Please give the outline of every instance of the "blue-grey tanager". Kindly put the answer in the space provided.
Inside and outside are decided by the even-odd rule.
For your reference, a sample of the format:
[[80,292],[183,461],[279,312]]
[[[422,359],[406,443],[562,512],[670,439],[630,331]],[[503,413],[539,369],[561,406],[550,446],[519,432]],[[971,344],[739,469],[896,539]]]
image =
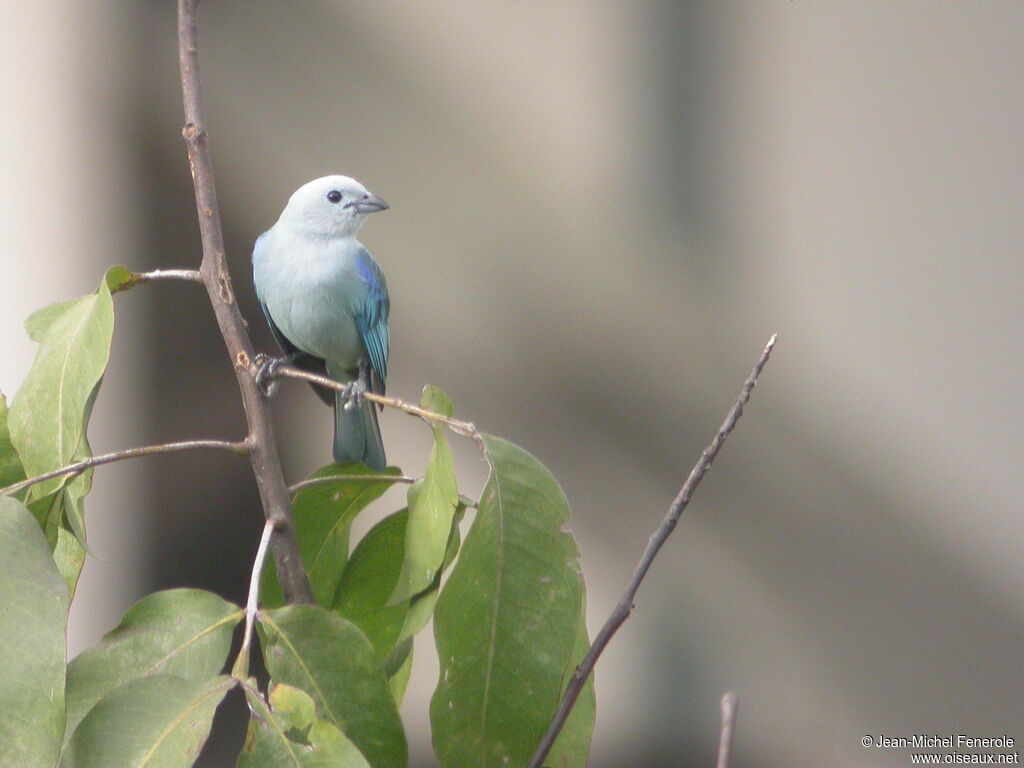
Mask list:
[[287,357],[296,366],[327,375],[349,385],[344,393],[317,388],[318,395],[334,407],[334,460],[340,462],[362,462],[378,472],[387,465],[375,406],[361,396],[367,391],[384,393],[389,349],[389,300],[384,275],[367,249],[354,237],[369,214],[389,208],[386,203],[352,178],[334,174],[304,184],[292,196],[275,225],[257,239],[253,253],[254,282],[257,295],[274,334]]

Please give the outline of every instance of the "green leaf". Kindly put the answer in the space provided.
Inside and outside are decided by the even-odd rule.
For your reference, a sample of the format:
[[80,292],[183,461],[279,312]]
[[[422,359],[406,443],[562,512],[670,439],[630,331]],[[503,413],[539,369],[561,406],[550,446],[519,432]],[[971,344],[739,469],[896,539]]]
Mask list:
[[269,706],[258,692],[247,686],[246,693],[251,713],[248,734],[237,764],[238,768],[371,768],[360,751],[338,728],[316,717],[315,704],[311,697],[299,688],[277,683],[270,689]]
[[410,636],[400,644],[387,659],[384,665],[384,670],[389,682],[389,687],[395,699],[396,705],[400,706],[407,688],[411,673],[413,656],[413,640]]
[[368,531],[356,547],[347,564],[337,592],[334,610],[357,626],[367,637],[374,648],[378,661],[382,662],[394,648],[402,631],[409,608],[408,601],[393,606],[386,604],[401,571],[404,553],[405,528],[409,510],[404,509],[382,519]]
[[[63,489],[63,497],[62,501],[63,517],[59,522],[66,522],[68,527],[82,544],[86,547],[86,532],[84,516],[84,498],[92,488],[94,469],[90,467],[83,472],[69,479]],[[83,433],[81,441],[72,458],[73,464],[91,457],[92,453],[87,435]],[[91,415],[92,403],[98,388],[93,390],[93,394],[89,401],[85,419],[87,423]]]
[[[442,565],[456,508],[459,500],[452,454],[442,426],[433,423],[434,442],[423,479],[408,489],[409,520],[406,531],[404,562],[396,587],[389,600],[389,604],[397,604],[428,588]],[[429,385],[424,388],[420,406],[450,417],[453,411],[451,402],[440,389]]]
[[465,507],[460,502],[452,522],[452,527],[447,548],[441,570],[436,575],[434,581],[428,589],[418,594],[410,601],[409,610],[398,638],[399,643],[413,636],[426,626],[432,615],[436,605],[439,593],[441,577],[457,556],[460,546],[460,536],[459,527],[465,512]]
[[35,519],[23,504],[12,498],[0,496],[0,559],[5,575],[0,581],[0,636],[4,639],[0,656],[0,760],[4,766],[23,768],[54,765],[59,756],[64,730],[65,634],[69,601],[67,588],[51,557],[49,547]]
[[[45,531],[47,541],[51,548],[57,566],[68,587],[70,598],[74,596],[79,575],[84,564],[85,548],[63,525],[64,505],[68,503],[77,520],[82,521],[82,499],[91,484],[91,469],[71,481],[66,489],[59,490],[51,495],[31,502],[29,508]],[[0,392],[0,489],[25,479],[25,474],[10,438],[7,425],[8,410],[5,397]],[[86,454],[88,450],[87,441],[83,440]],[[23,490],[18,496],[26,495]]]
[[[585,768],[587,761],[596,715],[596,701],[594,689],[594,672],[588,678],[570,714],[556,740],[545,762],[551,768]],[[589,650],[590,644],[586,628],[585,611],[581,611],[577,634],[572,656],[564,677],[562,689],[563,694],[573,672]]]
[[345,569],[336,597],[334,610],[359,627],[371,642],[382,663],[402,641],[413,636],[428,623],[436,601],[441,574],[455,558],[459,547],[459,525],[465,508],[460,505],[452,523],[447,551],[442,566],[430,587],[413,598],[395,605],[387,603],[403,567],[408,510],[404,509],[380,520],[363,538],[356,547]]
[[432,411],[446,417],[451,418],[454,414],[454,407],[450,398],[440,388],[435,385],[427,384],[423,389],[421,395],[421,407],[427,410]]
[[84,564],[86,551],[80,540],[69,530],[63,526],[57,526],[57,537],[53,552],[53,557],[57,567],[69,591],[69,599],[73,600],[76,590],[79,577]]
[[89,468],[81,474],[71,479],[64,488],[60,491],[62,503],[60,507],[63,511],[61,522],[66,522],[68,528],[84,547],[86,546],[86,531],[84,517],[84,498],[92,488],[93,469]]
[[333,613],[315,606],[292,606],[282,609],[260,612],[260,623],[265,661],[272,680],[302,689],[314,699],[318,716],[339,729],[354,743],[374,768],[405,768],[408,756],[404,731],[388,683],[369,642],[357,627]]
[[[59,568],[73,598],[87,549],[84,515],[84,498],[91,489],[94,469],[88,468],[83,472],[70,478],[64,486],[59,488],[51,494],[30,502],[29,508],[41,523]],[[72,459],[76,463],[92,455],[87,437],[84,433]],[[78,542],[77,547],[64,542],[61,553],[56,552],[65,534],[70,532]],[[88,422],[97,387],[87,403],[85,421]]]
[[25,474],[19,458],[10,438],[8,426],[8,407],[6,399],[0,392],[0,489],[4,488],[25,479]]
[[434,749],[442,766],[502,767],[526,764],[547,727],[557,705],[577,641],[583,593],[576,543],[562,528],[570,512],[565,497],[551,474],[533,456],[508,442],[484,434],[484,448],[491,470],[474,522],[435,608],[434,628],[441,673],[430,707]]
[[[358,513],[384,493],[393,483],[387,480],[351,479],[310,486],[299,491],[293,500],[292,509],[301,555],[309,577],[310,585],[317,603],[325,607],[331,607],[348,555],[350,526]],[[272,559],[268,558],[261,582],[261,603],[266,607],[278,607],[284,604],[283,595],[276,576],[276,568]],[[315,471],[309,479],[332,477],[339,475],[378,475],[363,464],[332,464]],[[397,468],[389,467],[382,474],[397,476],[401,474]]]
[[47,542],[52,550],[56,546],[57,538],[57,530],[63,518],[63,506],[64,502],[63,489],[59,489],[44,497],[27,502],[26,505],[44,531]]
[[[10,436],[28,476],[34,476],[66,466],[78,450],[86,425],[94,391],[100,382],[108,360],[113,329],[113,303],[105,280],[96,292],[75,300],[48,307],[33,314],[25,324],[30,336],[40,342],[34,362],[11,407],[9,417]],[[28,499],[42,498],[64,484],[66,478],[57,478],[31,487]]]
[[106,634],[99,643],[83,652],[68,665],[67,682],[67,739],[97,701],[114,689],[133,679],[154,674],[170,674],[189,681],[204,681],[219,673],[225,666],[235,628],[245,613],[240,608],[212,593],[196,589],[174,589],[151,594],[128,609],[117,628]]
[[224,675],[197,682],[166,674],[157,674],[132,680],[106,694],[80,723],[62,756],[60,768],[186,768],[193,765],[208,736],[215,710],[236,681]]
[[[93,472],[91,468],[71,479],[65,486],[42,498],[31,501],[28,506],[43,528],[46,539],[52,550],[54,559],[68,587],[69,595],[73,599],[87,550],[85,544],[84,509],[84,497],[91,488]],[[77,452],[74,461],[92,455],[84,435]]]
[[84,299],[78,298],[55,303],[35,311],[27,318],[24,324],[25,330],[31,341],[38,343],[42,342],[44,337],[54,322]]

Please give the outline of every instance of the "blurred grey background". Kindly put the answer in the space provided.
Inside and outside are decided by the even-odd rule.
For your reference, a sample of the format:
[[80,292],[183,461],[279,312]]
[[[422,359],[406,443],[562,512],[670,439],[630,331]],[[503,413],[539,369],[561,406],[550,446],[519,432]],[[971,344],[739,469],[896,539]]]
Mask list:
[[[741,699],[734,766],[906,766],[910,751],[862,748],[863,735],[962,734],[1024,738],[1024,479],[1021,252],[1024,235],[1024,4],[997,2],[643,3],[541,2],[349,3],[205,2],[200,31],[206,106],[230,262],[258,346],[274,349],[250,293],[249,249],[299,184],[332,171],[354,175],[393,206],[362,231],[390,280],[393,336],[390,392],[414,400],[425,381],[443,386],[463,416],[530,449],[550,467],[569,495],[589,589],[592,632],[611,609],[652,531],[771,333],[781,340],[746,415],[642,589],[637,609],[599,665],[594,767],[712,765],[720,694],[733,689]],[[37,2],[0,4],[4,102],[0,388],[15,392],[34,355],[20,323],[37,306],[92,290],[106,265],[195,267],[200,249],[182,138],[173,3]],[[246,463],[208,454],[145,459],[99,469],[87,512],[93,550],[72,615],[72,651],[92,644],[136,598],[156,588],[199,584],[240,600],[262,521]],[[186,437],[241,437],[243,424],[232,375],[201,288],[163,283],[120,294],[112,363],[90,429],[96,451]],[[306,387],[283,385],[274,403],[289,477],[298,478],[329,459],[329,414]],[[414,766],[433,765],[425,712],[437,671],[422,641],[405,713]],[[416,421],[388,411],[382,421],[390,459],[414,475],[422,471],[430,433]],[[203,764],[227,765],[241,733],[222,722]],[[484,469],[469,445],[456,444],[465,492],[478,493]],[[378,515],[402,503],[399,491],[376,507]]]

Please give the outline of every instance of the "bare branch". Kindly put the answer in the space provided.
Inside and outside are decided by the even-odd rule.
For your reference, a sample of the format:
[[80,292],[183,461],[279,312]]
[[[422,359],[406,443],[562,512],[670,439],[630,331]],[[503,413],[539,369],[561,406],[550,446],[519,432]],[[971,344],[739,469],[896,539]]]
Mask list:
[[155,270],[147,272],[134,272],[132,278],[132,282],[139,283],[161,280],[181,280],[202,283],[203,279],[200,270],[178,269],[169,269],[167,270]]
[[284,595],[288,602],[313,603],[312,595],[302,563],[290,507],[290,497],[285,483],[269,409],[249,370],[254,352],[234,295],[226,259],[210,153],[202,111],[197,50],[197,0],[178,0],[179,53],[185,123],[183,130],[195,193],[203,253],[200,271],[236,374],[249,429],[250,458],[266,518],[274,523],[275,531],[271,543]]
[[333,482],[354,480],[369,481],[380,481],[409,484],[414,482],[415,478],[402,475],[364,474],[342,474],[344,475],[327,476],[303,480],[288,487],[289,492],[293,495],[302,489]]
[[588,652],[571,677],[551,723],[527,767],[540,768],[567,719],[598,659],[611,639],[632,612],[636,595],[641,584],[659,551],[676,526],[693,493],[712,464],[726,439],[732,431],[741,415],[761,372],[768,360],[778,336],[774,334],[770,339],[719,430],[712,441],[704,450],[667,512],[663,520],[650,539],[625,592],[595,638]]
[[[363,396],[368,400],[377,404],[398,409],[428,421],[442,423],[457,434],[471,438],[479,442],[480,438],[474,424],[445,416],[409,403],[397,398],[366,392]],[[345,391],[346,386],[330,378],[299,369],[289,365],[280,365],[275,368],[273,374],[275,378],[288,378],[300,380],[338,391]]]
[[155,270],[147,272],[132,272],[128,279],[118,284],[111,292],[116,293],[128,290],[139,284],[153,281],[172,280],[178,280],[194,282],[202,284],[203,280],[201,274],[198,270],[173,269],[169,270]]
[[728,692],[721,698],[721,724],[719,746],[716,768],[729,768],[738,702],[734,692]]
[[214,449],[225,450],[246,457],[250,449],[245,441],[233,442],[214,440],[193,440],[137,447],[95,456],[89,458],[47,473],[20,481],[0,490],[0,496],[13,494],[31,486],[51,479],[68,475],[77,475],[89,468],[136,457],[196,449]]

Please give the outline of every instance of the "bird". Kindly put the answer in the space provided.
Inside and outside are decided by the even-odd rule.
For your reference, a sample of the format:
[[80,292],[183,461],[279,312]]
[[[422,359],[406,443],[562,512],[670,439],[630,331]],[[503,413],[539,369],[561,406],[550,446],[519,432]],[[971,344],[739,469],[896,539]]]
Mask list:
[[285,354],[284,358],[265,358],[256,379],[272,379],[275,366],[285,363],[329,377],[347,386],[343,392],[313,385],[319,396],[334,409],[333,459],[337,462],[361,462],[378,473],[387,466],[376,407],[362,396],[368,391],[384,394],[389,352],[389,296],[383,271],[368,250],[355,237],[369,214],[387,210],[389,206],[352,177],[330,175],[307,182],[293,193],[276,223],[256,240],[252,256],[254,288],[272,332]]

